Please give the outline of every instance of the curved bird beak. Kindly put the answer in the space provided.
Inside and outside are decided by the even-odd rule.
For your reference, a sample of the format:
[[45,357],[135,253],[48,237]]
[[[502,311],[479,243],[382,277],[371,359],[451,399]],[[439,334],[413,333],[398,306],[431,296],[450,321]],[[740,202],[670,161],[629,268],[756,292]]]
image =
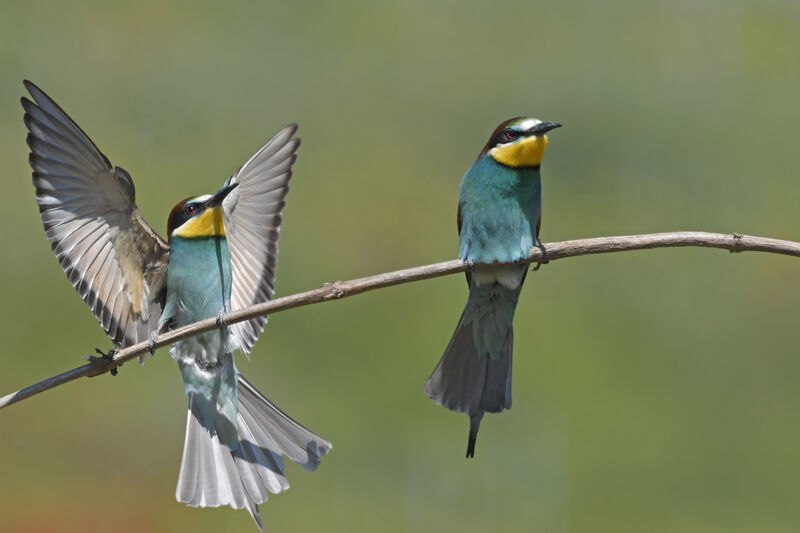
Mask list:
[[238,183],[239,182],[224,186],[219,190],[205,203],[205,207],[209,208],[214,207],[220,205],[227,195],[231,192],[238,186]]
[[562,124],[554,122],[541,122],[532,128],[529,132],[530,135],[542,135],[551,130],[557,128],[562,127]]

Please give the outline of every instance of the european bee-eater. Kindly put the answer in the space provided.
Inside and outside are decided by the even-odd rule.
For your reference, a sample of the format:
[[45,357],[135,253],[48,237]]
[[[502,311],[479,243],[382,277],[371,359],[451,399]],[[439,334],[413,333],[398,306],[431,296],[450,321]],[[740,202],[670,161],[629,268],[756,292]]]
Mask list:
[[469,288],[469,297],[455,331],[442,357],[422,389],[434,401],[451,410],[469,414],[470,424],[466,457],[473,457],[479,425],[485,412],[498,412],[511,407],[511,384],[513,337],[512,323],[519,295],[527,273],[528,264],[509,264],[528,256],[533,246],[539,246],[538,236],[541,220],[541,190],[540,165],[548,140],[545,133],[561,125],[532,118],[514,118],[504,122],[497,127],[474,163],[464,176],[460,185],[457,223],[460,236],[460,259],[471,266],[466,275]]
[[[128,172],[112,165],[74,121],[40,89],[26,80],[25,85],[34,101],[22,97],[36,197],[47,237],[68,278],[118,348],[153,339],[155,333],[270,299],[273,293],[280,224],[299,139],[293,138],[297,125],[286,126],[255,153],[215,194],[187,198],[176,205],[168,218],[168,243],[143,220],[135,204],[135,187]],[[267,319],[261,317],[176,342],[170,351],[180,368],[189,402],[185,442],[176,493],[177,500],[191,506],[247,508],[260,530],[263,526],[257,505],[290,486],[284,474],[283,454],[307,470],[314,470],[332,445],[285,415],[238,373],[232,355],[237,348],[249,354]]]

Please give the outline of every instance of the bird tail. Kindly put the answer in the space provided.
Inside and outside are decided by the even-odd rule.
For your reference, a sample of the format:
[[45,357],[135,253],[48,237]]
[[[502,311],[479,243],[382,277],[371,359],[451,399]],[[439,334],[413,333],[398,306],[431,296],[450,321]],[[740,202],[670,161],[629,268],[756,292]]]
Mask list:
[[473,286],[469,299],[451,339],[443,355],[422,389],[433,401],[453,411],[469,414],[470,426],[466,457],[473,457],[480,423],[485,412],[500,412],[512,406],[511,392],[513,329],[511,325],[519,292],[504,290],[485,291]]
[[196,507],[213,507],[228,505],[236,509],[247,508],[259,529],[264,530],[257,504],[267,501],[269,493],[276,494],[290,488],[284,473],[283,454],[308,471],[314,470],[332,447],[331,443],[302,426],[281,411],[247,381],[242,375],[238,375],[238,411],[237,415],[239,446],[234,450],[221,441],[216,429],[205,427],[194,393],[190,394],[184,450],[176,492],[177,501]]

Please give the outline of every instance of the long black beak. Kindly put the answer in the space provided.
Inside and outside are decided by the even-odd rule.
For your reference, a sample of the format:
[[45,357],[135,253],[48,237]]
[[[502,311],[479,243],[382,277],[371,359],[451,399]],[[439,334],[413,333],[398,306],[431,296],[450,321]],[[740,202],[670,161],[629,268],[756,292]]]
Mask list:
[[541,122],[529,130],[529,134],[534,135],[542,135],[551,130],[557,128],[562,127],[562,124],[554,122]]
[[220,205],[227,195],[231,192],[238,186],[238,182],[225,186],[216,192],[205,204],[207,208],[216,206]]

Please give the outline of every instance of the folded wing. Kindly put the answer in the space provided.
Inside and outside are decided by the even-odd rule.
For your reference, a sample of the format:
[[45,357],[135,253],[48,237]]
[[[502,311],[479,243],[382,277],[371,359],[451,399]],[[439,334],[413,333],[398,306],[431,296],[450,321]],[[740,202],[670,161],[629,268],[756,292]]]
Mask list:
[[29,132],[27,142],[31,151],[29,159],[41,217],[49,242],[68,278],[116,345],[124,347],[148,339],[150,331],[155,329],[163,305],[169,247],[142,218],[135,204],[135,190],[131,178],[124,169],[114,167],[70,117],[50,98],[31,82],[25,81],[25,86],[33,99],[21,98],[25,113],[24,120]]
[[[225,231],[232,263],[231,309],[235,310],[269,300],[274,292],[275,270],[277,266],[278,242],[283,209],[297,149],[301,143],[298,138],[292,138],[298,126],[292,124],[282,129],[250,158],[229,181],[240,185],[224,199],[223,204]],[[231,326],[244,352],[248,355],[267,321],[267,317],[259,317],[254,319]]]

